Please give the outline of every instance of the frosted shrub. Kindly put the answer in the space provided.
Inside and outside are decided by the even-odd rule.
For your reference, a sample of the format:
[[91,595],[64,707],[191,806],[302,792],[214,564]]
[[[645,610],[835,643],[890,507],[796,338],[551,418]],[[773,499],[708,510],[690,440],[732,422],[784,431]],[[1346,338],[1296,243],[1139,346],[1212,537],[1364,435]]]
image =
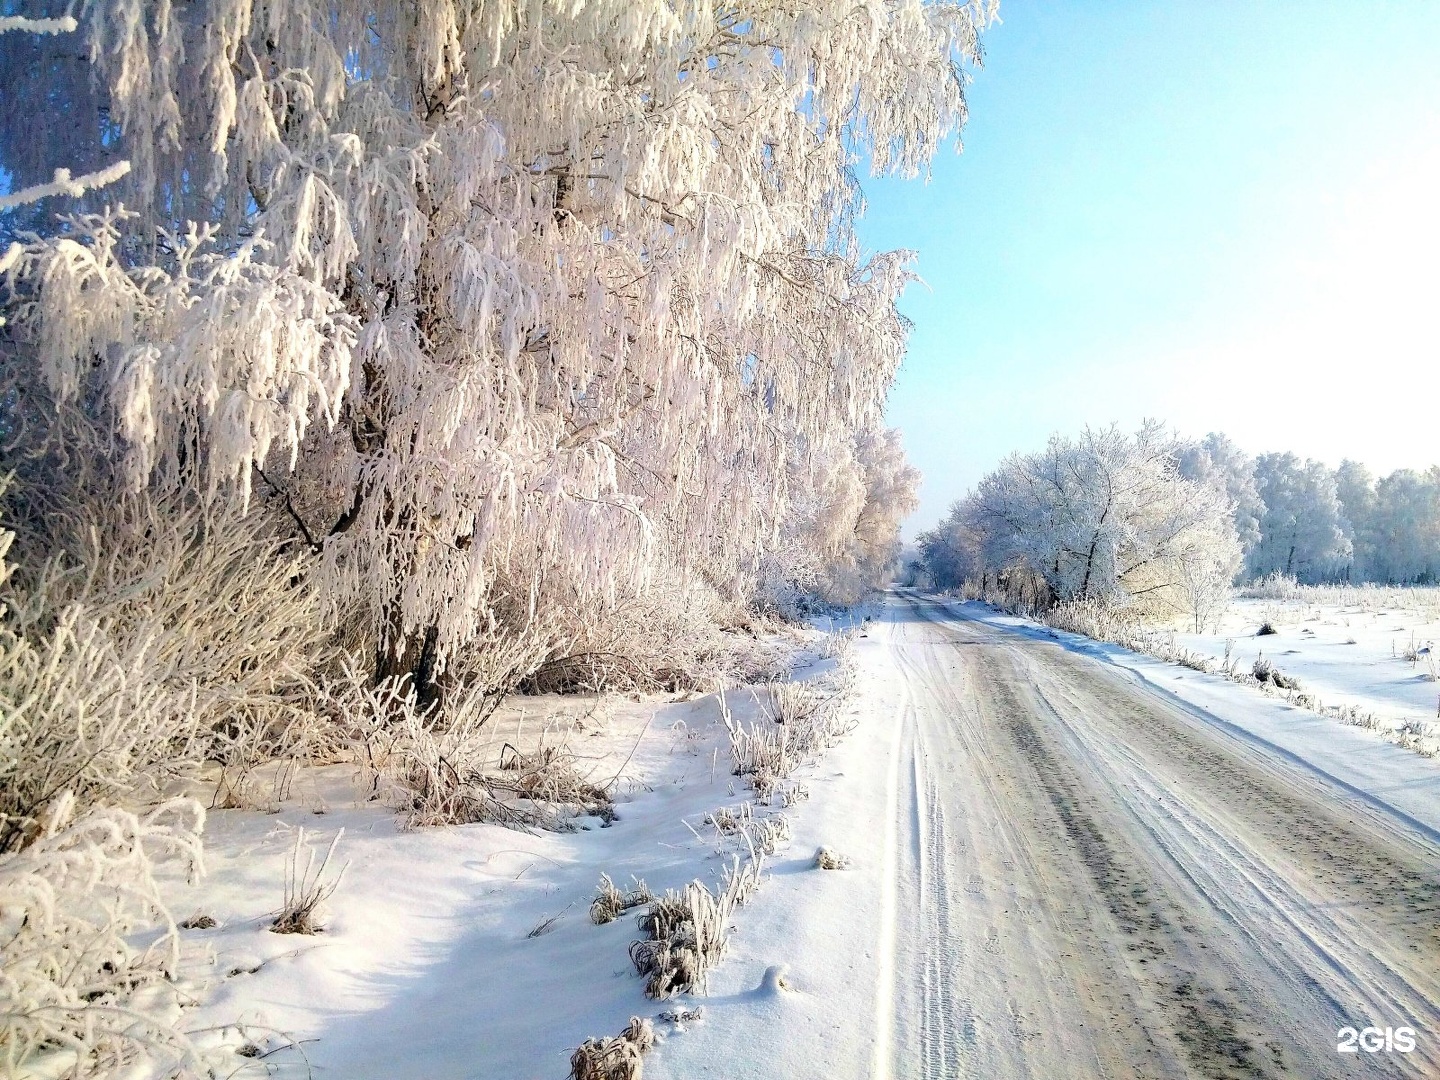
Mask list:
[[40,815],[58,790],[75,790],[85,805],[127,794],[138,786],[156,787],[181,762],[194,759],[194,717],[172,710],[163,690],[147,679],[147,657],[143,647],[128,655],[118,655],[102,629],[73,608],[35,645],[0,625],[0,781],[0,851],[16,851],[32,841],[40,829]]
[[1262,578],[1238,590],[1238,595],[1245,598],[1262,599],[1276,601],[1293,601],[1300,598],[1304,589],[1293,575],[1287,575],[1279,571],[1273,571]]
[[[158,861],[177,858],[193,872],[201,870],[200,832],[204,811],[191,799],[166,802],[141,815],[115,808],[97,809],[76,818],[77,800],[65,791],[46,810],[26,848],[0,855],[0,938],[5,944],[0,976],[0,1075],[27,1076],[31,1069],[62,1070],[74,1077],[118,1076],[120,1068],[146,1062],[155,1075],[200,1076],[196,1055],[176,1026],[178,1003],[170,981],[175,975],[180,943],[173,920],[161,901],[154,874]],[[136,945],[133,934],[158,924],[161,932],[146,945]]]
[[570,1065],[570,1080],[643,1080],[643,1056],[653,1048],[655,1041],[651,1020],[632,1016],[630,1023],[617,1037],[600,1039],[587,1039],[572,1055]]
[[0,746],[0,850],[14,846],[38,807],[62,787],[72,790],[81,804],[158,797],[168,779],[191,772],[204,759],[219,761],[236,773],[279,754],[303,752],[316,734],[312,679],[337,653],[299,562],[263,524],[179,500],[127,499],[93,500],[60,477],[44,485],[37,475],[5,491],[3,513],[14,532],[3,542],[13,560],[0,587],[5,609],[0,614]]
[[747,862],[736,856],[727,868],[716,891],[695,880],[680,891],[670,890],[654,900],[639,920],[640,929],[648,936],[631,944],[630,955],[638,974],[647,977],[646,993],[649,998],[663,999],[682,992],[704,992],[706,975],[722,959],[728,942],[728,925],[735,907],[743,905],[758,886],[764,856],[752,856]]
[[757,637],[738,629],[751,621],[742,604],[724,600],[713,587],[673,572],[659,574],[645,591],[626,592],[604,606],[586,605],[572,597],[558,620],[571,634],[521,685],[528,692],[593,692],[606,689],[671,692],[712,688],[716,683],[739,678],[763,662],[767,648]]

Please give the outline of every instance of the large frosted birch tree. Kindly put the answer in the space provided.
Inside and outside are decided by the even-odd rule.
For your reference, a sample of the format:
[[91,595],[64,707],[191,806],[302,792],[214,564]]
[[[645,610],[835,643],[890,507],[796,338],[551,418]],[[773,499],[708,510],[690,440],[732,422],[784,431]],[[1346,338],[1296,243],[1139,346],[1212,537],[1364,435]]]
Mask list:
[[0,35],[0,159],[15,189],[55,182],[57,167],[109,182],[88,192],[75,186],[0,216],[6,431],[24,429],[45,402],[80,411],[113,445],[125,489],[273,506],[315,556],[311,573],[334,611],[369,629],[383,673],[427,675],[477,635],[495,643],[542,624],[547,589],[601,605],[664,569],[702,569],[708,581],[742,594],[788,518],[793,455],[848,446],[874,428],[906,341],[895,301],[909,277],[907,253],[864,254],[851,227],[862,204],[856,169],[915,175],[965,120],[964,71],[994,5],[890,0],[748,0],[726,5],[610,0],[564,4],[445,0],[415,2],[19,0],[16,16],[75,18],[51,32]]

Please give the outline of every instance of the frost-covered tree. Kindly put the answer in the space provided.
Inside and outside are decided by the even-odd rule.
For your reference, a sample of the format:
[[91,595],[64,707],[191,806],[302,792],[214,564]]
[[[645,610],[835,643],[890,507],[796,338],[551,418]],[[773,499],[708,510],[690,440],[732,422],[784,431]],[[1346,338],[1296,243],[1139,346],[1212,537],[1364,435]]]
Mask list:
[[1140,600],[1158,607],[1191,607],[1182,597],[1201,576],[1227,583],[1239,561],[1239,549],[1230,515],[1231,505],[1221,484],[1186,479],[1178,469],[1179,443],[1160,424],[1149,422],[1132,436],[1114,427],[1085,431],[1077,437],[1052,436],[1043,453],[1010,455],[953,509],[943,525],[921,539],[931,572],[938,580],[962,571],[971,577],[1023,567],[1043,576],[1055,599]]
[[917,507],[920,473],[906,459],[898,429],[865,431],[849,442],[802,456],[791,479],[792,510],[767,561],[769,601],[780,607],[792,607],[808,594],[828,603],[850,604],[885,581],[898,562],[900,523]]
[[1433,467],[1423,473],[1407,469],[1398,470],[1379,480],[1375,488],[1373,513],[1369,520],[1371,554],[1368,575],[1373,580],[1389,583],[1432,584],[1440,580],[1440,467]]
[[1294,577],[1305,583],[1331,579],[1344,571],[1352,552],[1337,491],[1335,474],[1315,459],[1303,462],[1291,453],[1268,453],[1256,458],[1256,485],[1266,509],[1261,519],[1261,540],[1247,555],[1247,569],[1255,578],[1275,573]]
[[1182,476],[1191,480],[1218,485],[1224,489],[1233,506],[1232,514],[1238,540],[1246,555],[1260,541],[1260,520],[1265,508],[1256,486],[1254,460],[1222,433],[1212,431],[1202,440],[1185,444],[1179,451],[1178,466]]
[[1351,543],[1351,559],[1345,570],[1347,578],[1359,581],[1368,580],[1374,572],[1376,549],[1375,522],[1376,501],[1373,476],[1363,464],[1348,459],[1342,461],[1336,472],[1336,494],[1341,506],[1343,520],[1342,527]]
[[[661,572],[698,573],[723,591],[742,595],[789,514],[796,454],[844,444],[874,427],[906,340],[894,302],[909,277],[905,253],[862,254],[851,227],[861,203],[855,168],[914,175],[965,119],[964,70],[994,5],[836,0],[715,6],[605,0],[582,6],[457,0],[151,4],[141,0],[18,1],[16,15],[76,18],[74,34],[1,36],[0,161],[18,188],[43,183],[61,166],[114,181],[89,193],[67,190],[8,217],[3,285],[7,431],[71,408],[111,439],[128,489],[268,505],[315,556],[309,572],[334,613],[377,642],[379,674],[413,673],[422,683],[464,643],[507,641],[545,619],[547,594],[599,609]],[[550,627],[520,668],[565,645],[566,627]]]

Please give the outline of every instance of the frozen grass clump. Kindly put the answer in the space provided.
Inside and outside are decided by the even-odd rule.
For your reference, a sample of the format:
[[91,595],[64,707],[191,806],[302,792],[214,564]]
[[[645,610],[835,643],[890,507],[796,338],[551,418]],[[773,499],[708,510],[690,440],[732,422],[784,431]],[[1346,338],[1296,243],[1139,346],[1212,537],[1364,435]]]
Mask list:
[[1301,690],[1301,684],[1299,680],[1285,675],[1268,659],[1262,654],[1257,656],[1252,666],[1251,675],[1261,686],[1270,685],[1282,690]]
[[704,993],[707,973],[722,959],[728,942],[728,923],[734,908],[744,904],[758,886],[764,858],[757,855],[744,862],[737,856],[727,868],[716,892],[695,880],[680,891],[670,890],[653,900],[637,922],[647,937],[632,943],[629,954],[638,974],[646,978],[646,996],[660,1000],[683,992]]
[[597,925],[603,925],[613,921],[625,912],[653,901],[655,897],[643,880],[636,880],[633,888],[627,891],[620,890],[607,875],[602,873],[590,910],[591,921]]
[[720,702],[721,716],[730,738],[734,775],[746,777],[755,791],[763,798],[768,798],[801,766],[815,760],[854,726],[841,707],[853,689],[854,669],[844,663],[834,674],[812,685],[770,684],[763,705],[769,706],[771,721],[746,722],[736,719],[722,695]]
[[[80,813],[77,799],[67,791],[51,803],[24,849],[0,855],[0,939],[5,945],[0,973],[0,1073],[6,1076],[63,1075],[76,1078],[145,1075],[192,1077],[203,1075],[194,1049],[175,1024],[180,1008],[173,983],[180,957],[180,938],[159,893],[154,871],[161,862],[175,859],[194,875],[202,870],[200,835],[205,811],[193,800],[176,798],[141,815],[110,806]],[[135,935],[158,926],[161,932],[142,945]]]
[[643,1056],[653,1048],[655,1039],[651,1020],[632,1017],[630,1023],[617,1037],[599,1039],[588,1039],[573,1053],[570,1063],[570,1080],[643,1080]]
[[826,634],[820,649],[820,656],[825,659],[847,660],[851,655],[855,642],[860,635],[860,630],[855,627],[849,627],[843,630]]
[[286,861],[284,903],[270,928],[274,933],[313,935],[321,931],[318,915],[321,904],[333,894],[343,875],[343,868],[332,878],[326,878],[336,848],[345,830],[340,830],[332,840],[319,866],[315,867],[315,850],[304,845],[305,832],[302,828],[297,831],[295,844]]
[[761,817],[756,816],[753,803],[747,802],[737,807],[722,807],[706,815],[703,821],[714,829],[722,847],[728,841],[737,841],[752,853],[757,852],[766,856],[774,855],[778,849],[790,840],[791,832],[788,818],[779,813],[771,813]]
[[338,655],[333,632],[304,570],[303,560],[278,525],[259,511],[247,517],[180,496],[126,495],[101,476],[85,480],[109,497],[87,498],[81,482],[60,474],[0,485],[0,604],[0,850],[18,848],[38,813],[59,789],[72,791],[80,814],[92,806],[157,800],[172,780],[194,775],[204,761],[219,762],[228,774],[280,756],[302,752],[322,721],[313,708],[313,677]]

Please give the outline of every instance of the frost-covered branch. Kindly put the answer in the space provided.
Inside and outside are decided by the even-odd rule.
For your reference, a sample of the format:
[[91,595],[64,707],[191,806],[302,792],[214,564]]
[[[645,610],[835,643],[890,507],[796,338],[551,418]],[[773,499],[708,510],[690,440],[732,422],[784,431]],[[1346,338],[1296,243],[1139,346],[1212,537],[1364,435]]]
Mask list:
[[[53,180],[48,183],[34,185],[0,196],[0,212],[55,196],[79,197],[89,192],[115,183],[129,173],[131,164],[127,161],[119,161],[104,169],[73,178],[67,168],[55,169]],[[0,273],[6,269],[5,263],[0,263]]]

